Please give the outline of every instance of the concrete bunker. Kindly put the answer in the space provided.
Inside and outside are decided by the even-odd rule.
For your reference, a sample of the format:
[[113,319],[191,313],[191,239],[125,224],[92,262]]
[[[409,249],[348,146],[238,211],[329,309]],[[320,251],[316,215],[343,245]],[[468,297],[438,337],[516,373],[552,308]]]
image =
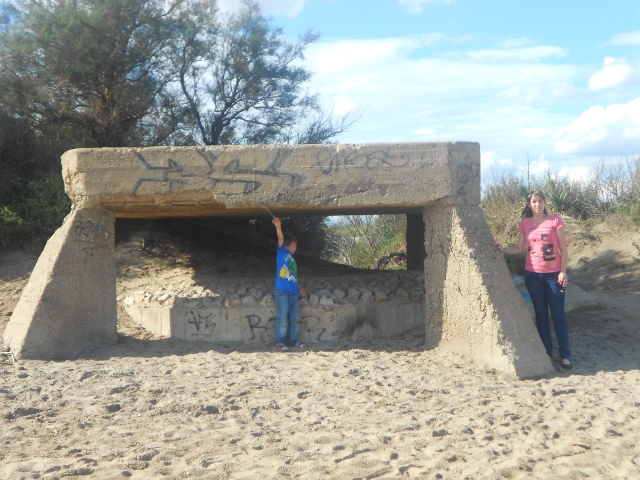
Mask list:
[[[486,366],[523,378],[547,374],[553,369],[520,296],[515,289],[503,259],[490,245],[491,235],[480,207],[480,152],[478,143],[464,142],[345,145],[179,147],[78,149],[63,154],[63,179],[74,208],[46,245],[5,331],[4,340],[18,356],[26,358],[69,358],[103,343],[116,342],[116,308],[114,244],[114,218],[259,215],[265,207],[278,214],[400,213],[412,215],[414,227],[424,221],[424,250],[425,294],[425,348],[445,348],[463,353]],[[418,235],[411,242],[422,242]]]

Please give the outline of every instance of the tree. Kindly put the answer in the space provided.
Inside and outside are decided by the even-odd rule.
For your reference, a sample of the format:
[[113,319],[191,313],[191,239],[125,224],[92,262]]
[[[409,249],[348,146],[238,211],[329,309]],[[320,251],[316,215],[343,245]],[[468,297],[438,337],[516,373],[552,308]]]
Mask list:
[[[406,252],[406,216],[399,214],[394,215],[350,215],[338,217],[336,221],[328,228],[327,255],[330,260],[361,268],[373,268],[377,267],[376,260],[382,257],[394,258],[399,257],[398,252]],[[402,261],[394,264],[386,265],[386,268],[407,267]]]
[[165,114],[156,117],[166,118],[166,112],[176,108],[176,102],[167,97],[166,86],[173,76],[166,62],[166,50],[171,40],[177,17],[188,8],[187,2],[182,0],[167,2],[160,0],[45,0],[41,3],[23,0],[17,5],[11,25],[2,32],[0,91],[4,92],[0,101],[18,115],[38,127],[43,125],[72,126],[78,130],[81,142],[90,146],[121,146],[162,143],[175,128],[160,128],[148,118],[159,109]]
[[198,28],[181,30],[181,40],[172,55],[182,95],[187,103],[195,138],[205,145],[230,144],[249,144],[294,142],[299,143],[323,143],[346,130],[354,120],[347,116],[337,121],[320,111],[317,96],[303,90],[311,75],[302,65],[305,48],[319,37],[309,30],[295,43],[289,42],[282,34],[261,12],[258,3],[252,0],[245,0],[241,12],[230,16],[220,25],[206,24]]

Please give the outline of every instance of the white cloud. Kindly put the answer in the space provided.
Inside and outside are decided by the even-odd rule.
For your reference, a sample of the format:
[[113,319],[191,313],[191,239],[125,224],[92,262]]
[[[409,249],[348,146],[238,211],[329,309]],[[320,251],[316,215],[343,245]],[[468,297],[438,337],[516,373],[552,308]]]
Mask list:
[[615,35],[610,43],[617,46],[640,46],[640,31],[629,32]]
[[566,177],[574,181],[585,181],[589,179],[590,175],[590,166],[575,166],[571,167],[561,167],[557,174],[560,177]]
[[588,83],[589,89],[595,91],[618,85],[625,82],[628,78],[632,70],[630,66],[626,64],[624,60],[616,59],[612,57],[606,57],[604,60],[602,69],[591,76]]
[[[461,53],[449,54],[444,50],[451,40],[440,34],[375,39],[323,39],[309,46],[307,53],[307,66],[314,74],[309,88],[318,92],[325,108],[330,109],[347,97],[363,112],[359,121],[340,137],[339,141],[348,143],[375,142],[455,140],[480,142],[482,151],[494,152],[494,156],[484,156],[483,165],[493,162],[496,167],[512,164],[517,167],[526,159],[527,151],[552,153],[556,156],[548,159],[554,164],[561,155],[554,151],[555,132],[574,119],[566,111],[552,108],[557,105],[565,107],[569,101],[578,101],[587,89],[573,86],[585,82],[585,71],[583,67],[557,61],[556,55],[563,49],[548,48],[543,53],[521,52],[524,47],[508,45],[509,55],[488,55],[481,60]],[[436,43],[439,54],[435,55],[423,47]]]
[[[539,160],[533,160],[529,167],[529,173],[532,175],[537,175],[547,173],[550,169],[548,160],[544,160],[544,155],[545,154],[541,155]],[[522,167],[522,170],[526,170],[526,167]]]
[[555,131],[555,149],[560,153],[566,154],[570,153],[582,155],[611,155],[634,154],[640,151],[640,97],[623,104],[612,104],[608,106],[593,106],[576,118],[571,123]]
[[465,53],[465,55],[475,60],[482,61],[493,61],[504,60],[511,61],[515,60],[520,61],[535,61],[551,57],[562,57],[567,54],[567,50],[563,48],[552,46],[534,46],[536,47],[514,48],[490,49],[472,50]]
[[334,106],[333,112],[337,115],[343,115],[348,113],[354,108],[355,104],[351,97],[347,95],[344,95],[339,97],[335,107]]
[[[289,18],[293,18],[301,12],[307,0],[258,0],[263,12],[268,15],[281,16]],[[238,0],[218,0],[218,5],[221,11],[231,13],[238,11],[243,4]]]
[[488,151],[481,154],[481,167],[486,168],[493,165],[507,166],[512,164],[513,160],[510,158],[498,158],[497,154],[493,152]]
[[309,48],[306,56],[311,66],[312,71],[322,74],[332,74],[342,70],[351,69],[375,62],[390,62],[399,57],[404,57],[408,53],[418,48],[428,46],[444,37],[440,34],[427,34],[425,35],[379,39],[371,39],[353,40],[349,39],[330,41],[312,45]]
[[429,128],[425,128],[417,130],[411,132],[412,134],[424,137],[431,137],[435,135],[435,131],[433,129]]
[[398,3],[402,6],[406,6],[407,10],[411,13],[421,13],[424,9],[426,5],[435,1],[443,1],[446,3],[450,3],[454,0],[398,0]]

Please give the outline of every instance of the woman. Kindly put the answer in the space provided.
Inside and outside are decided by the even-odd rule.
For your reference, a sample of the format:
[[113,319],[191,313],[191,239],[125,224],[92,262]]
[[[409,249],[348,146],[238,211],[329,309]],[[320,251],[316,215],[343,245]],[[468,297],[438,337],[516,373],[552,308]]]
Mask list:
[[524,279],[535,310],[536,323],[539,334],[548,355],[552,357],[552,343],[549,319],[549,310],[551,311],[562,367],[566,369],[572,369],[567,323],[564,310],[565,292],[568,281],[566,272],[568,259],[566,236],[563,222],[560,217],[548,214],[545,207],[546,201],[544,194],[540,191],[532,191],[527,196],[527,203],[523,211],[518,243],[515,247],[507,248],[494,240],[493,245],[506,254],[518,254],[527,249]]

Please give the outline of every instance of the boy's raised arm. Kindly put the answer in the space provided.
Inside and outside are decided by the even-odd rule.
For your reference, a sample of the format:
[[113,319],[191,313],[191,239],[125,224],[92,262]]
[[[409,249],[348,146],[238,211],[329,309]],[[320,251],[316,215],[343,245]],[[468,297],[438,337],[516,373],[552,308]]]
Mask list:
[[283,245],[284,239],[284,238],[281,227],[281,221],[278,217],[274,217],[272,221],[272,222],[276,227],[277,236],[278,240],[278,245],[279,247]]

